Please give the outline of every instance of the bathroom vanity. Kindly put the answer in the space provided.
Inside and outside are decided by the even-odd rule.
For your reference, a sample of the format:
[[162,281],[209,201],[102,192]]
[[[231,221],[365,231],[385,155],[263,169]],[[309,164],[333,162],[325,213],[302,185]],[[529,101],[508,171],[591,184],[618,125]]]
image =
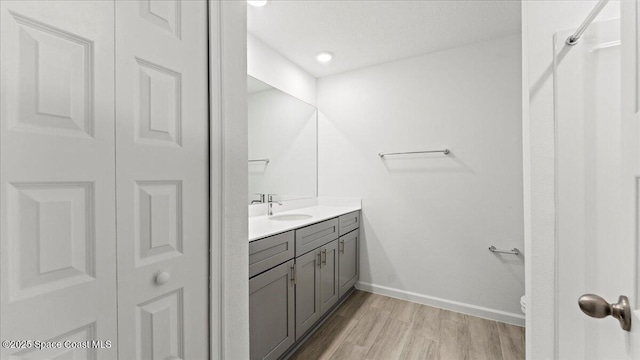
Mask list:
[[250,233],[249,255],[250,321],[251,359],[277,359],[304,340],[339,303],[350,293],[359,276],[359,246],[361,213],[359,206],[335,206],[319,205],[279,213],[273,216],[256,216],[249,219]]
[[310,335],[352,290],[359,277],[359,254],[361,203],[360,199],[318,198],[317,159],[317,111],[316,107],[255,78],[248,76],[249,192],[249,283],[250,359],[278,359],[287,356]]

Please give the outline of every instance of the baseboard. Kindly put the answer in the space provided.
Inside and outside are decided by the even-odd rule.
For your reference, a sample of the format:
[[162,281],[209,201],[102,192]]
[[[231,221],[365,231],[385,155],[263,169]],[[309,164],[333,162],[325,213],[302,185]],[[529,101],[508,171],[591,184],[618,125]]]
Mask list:
[[355,284],[356,289],[376,294],[383,295],[443,309],[466,314],[487,319],[506,323],[519,326],[525,326],[525,316],[520,314],[516,314],[478,306],[449,300],[428,296],[416,293],[388,287],[367,283],[361,281]]

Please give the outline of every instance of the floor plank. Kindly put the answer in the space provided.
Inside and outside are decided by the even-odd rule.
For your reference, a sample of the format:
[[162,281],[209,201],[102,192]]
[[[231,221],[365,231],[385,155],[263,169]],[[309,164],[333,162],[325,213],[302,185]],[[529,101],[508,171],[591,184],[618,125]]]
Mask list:
[[391,312],[390,317],[399,320],[409,323],[413,323],[416,313],[420,309],[420,304],[415,303],[407,301],[400,300],[396,300],[396,304]]
[[469,354],[469,331],[468,326],[459,321],[447,320],[441,320],[441,332],[439,353],[440,359],[453,360],[465,360],[470,359]]
[[436,341],[440,339],[440,327],[442,319],[441,312],[444,310],[424,305],[419,305],[414,317],[413,326],[414,330],[423,336]]
[[497,323],[498,327],[503,357],[504,359],[513,360],[525,359],[525,335],[524,328],[503,323]]
[[349,342],[343,342],[336,351],[330,359],[333,360],[362,360],[366,359],[366,355],[368,351],[368,347],[360,346],[356,345]]
[[470,342],[469,355],[470,358],[476,360],[490,360],[502,358],[502,352],[500,342],[500,338],[497,324],[495,321],[487,320],[471,316],[467,316]]
[[397,360],[515,360],[524,359],[524,328],[506,324],[375,294],[359,291],[355,291],[298,350],[290,359],[297,360]]
[[371,298],[370,296],[369,306],[375,308],[385,311],[392,312],[397,303],[403,300],[401,300],[385,296],[376,294],[372,294]]
[[447,320],[459,322],[465,324],[469,323],[468,322],[469,315],[451,311],[446,311],[446,310],[441,312],[441,315],[443,320]]
[[368,348],[372,346],[383,327],[390,314],[388,311],[386,311],[371,307],[354,326],[346,337],[345,341],[359,346],[363,346]]
[[410,328],[410,324],[406,322],[389,317],[385,323],[383,328],[377,337],[373,345],[370,349],[366,356],[366,359],[375,360],[398,359],[403,349],[407,334]]
[[366,292],[360,291],[356,291],[344,302],[336,312],[337,315],[349,318],[359,319],[367,312],[371,298],[374,294]]
[[439,360],[439,342],[428,338],[413,330],[410,330],[407,336],[400,359],[405,360]]
[[353,328],[357,322],[357,320],[337,315],[333,315],[316,331],[290,359],[294,360],[311,359],[329,359],[335,352],[342,343],[347,335]]

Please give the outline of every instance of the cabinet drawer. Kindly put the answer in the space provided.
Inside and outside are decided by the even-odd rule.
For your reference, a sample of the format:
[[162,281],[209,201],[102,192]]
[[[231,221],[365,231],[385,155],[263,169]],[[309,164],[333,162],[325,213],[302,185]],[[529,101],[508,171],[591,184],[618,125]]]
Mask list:
[[296,246],[295,255],[298,256],[302,255],[323,245],[338,238],[339,236],[338,223],[338,218],[334,218],[326,221],[303,228],[295,231]]
[[347,233],[356,229],[360,227],[360,211],[356,211],[351,213],[346,214],[339,217],[339,232],[340,236],[347,234]]
[[251,242],[249,243],[249,278],[289,260],[294,257],[294,230],[280,234]]

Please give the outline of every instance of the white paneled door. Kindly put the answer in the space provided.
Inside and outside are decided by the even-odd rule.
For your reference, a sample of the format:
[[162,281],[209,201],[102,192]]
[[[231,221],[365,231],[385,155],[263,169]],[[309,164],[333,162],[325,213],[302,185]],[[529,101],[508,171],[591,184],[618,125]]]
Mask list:
[[555,77],[557,176],[556,185],[557,233],[557,358],[571,360],[640,359],[640,307],[638,245],[640,182],[640,110],[638,59],[640,1],[621,1],[621,19],[593,22],[575,46],[566,45],[566,40],[574,31],[561,32],[555,35]]
[[207,42],[207,8],[204,0],[165,1],[116,1],[116,139],[119,349],[120,359],[206,359],[208,352],[208,183],[207,153],[208,149]]
[[[117,337],[116,306],[116,244],[114,161],[114,44],[113,3],[103,1],[69,2],[45,1],[4,1],[0,2],[1,109],[0,146],[1,255],[0,282],[0,336],[1,340],[82,341],[98,339],[115,342]],[[2,346],[0,359],[115,359],[116,348],[101,349],[71,348],[40,350],[26,347],[18,349]]]
[[65,346],[60,349],[1,348],[0,359],[208,359],[208,121],[207,8],[206,0],[76,1],[1,1],[0,64],[1,77],[0,123],[0,339],[75,342],[98,340],[104,341],[74,348]]

